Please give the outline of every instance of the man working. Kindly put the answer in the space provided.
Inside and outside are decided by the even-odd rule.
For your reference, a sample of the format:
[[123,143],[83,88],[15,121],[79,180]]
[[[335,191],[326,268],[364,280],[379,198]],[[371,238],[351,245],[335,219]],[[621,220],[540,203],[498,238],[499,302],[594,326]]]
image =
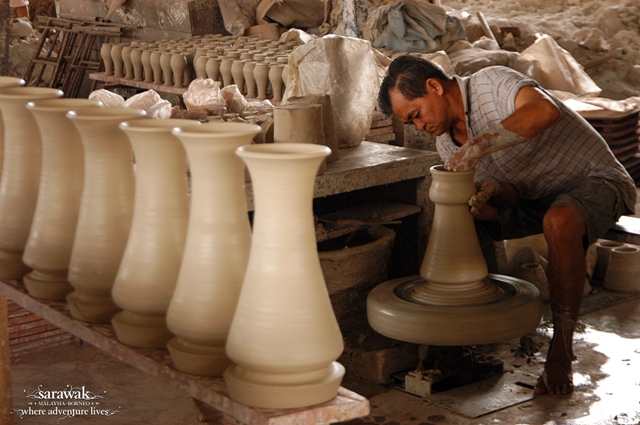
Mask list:
[[549,247],[548,276],[554,329],[543,373],[533,390],[537,393],[566,394],[573,392],[571,364],[573,360],[572,339],[579,313],[586,273],[586,248],[599,238],[624,214],[634,214],[636,190],[633,180],[614,156],[603,138],[578,114],[568,108],[559,100],[539,87],[536,82],[509,68],[499,66],[486,68],[469,77],[449,77],[437,66],[426,60],[406,55],[393,60],[381,85],[378,100],[381,111],[437,136],[436,146],[447,170],[460,171],[476,167],[475,179],[480,191],[470,199],[471,213],[484,224],[494,239],[501,240],[543,233]]

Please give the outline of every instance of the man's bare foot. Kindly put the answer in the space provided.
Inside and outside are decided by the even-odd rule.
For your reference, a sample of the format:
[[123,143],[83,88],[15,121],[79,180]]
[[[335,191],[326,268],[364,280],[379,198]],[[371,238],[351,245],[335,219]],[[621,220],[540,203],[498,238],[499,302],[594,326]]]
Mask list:
[[539,394],[562,395],[571,394],[574,388],[573,386],[571,362],[576,359],[571,349],[562,348],[558,348],[552,339],[550,346],[544,371],[538,380],[534,388],[534,393]]

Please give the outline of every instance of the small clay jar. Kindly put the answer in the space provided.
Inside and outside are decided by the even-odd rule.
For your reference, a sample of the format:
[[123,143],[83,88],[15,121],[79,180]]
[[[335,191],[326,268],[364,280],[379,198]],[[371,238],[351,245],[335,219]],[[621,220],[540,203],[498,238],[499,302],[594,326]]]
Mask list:
[[233,64],[233,59],[229,57],[223,57],[220,63],[220,74],[222,78],[222,87],[225,87],[233,83],[233,76],[231,72],[231,68]]
[[196,78],[207,78],[206,66],[208,59],[205,55],[200,54],[196,56],[194,60],[194,64],[195,74]]
[[272,64],[269,71],[268,76],[272,89],[272,100],[278,102],[282,101],[282,95],[283,81],[282,79],[283,65],[278,65]]
[[612,248],[608,266],[603,283],[604,288],[612,291],[633,293],[640,292],[640,246],[629,245]]

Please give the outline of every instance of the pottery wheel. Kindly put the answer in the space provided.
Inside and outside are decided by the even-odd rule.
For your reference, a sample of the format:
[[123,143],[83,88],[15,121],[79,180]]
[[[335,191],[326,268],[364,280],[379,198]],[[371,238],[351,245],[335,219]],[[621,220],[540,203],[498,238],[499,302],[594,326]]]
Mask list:
[[[471,304],[441,303],[432,303],[416,298],[414,294],[416,285],[423,286],[426,282],[421,276],[417,275],[400,278],[384,282],[369,293],[367,301],[367,312],[368,320],[373,329],[387,337],[412,343],[445,346],[453,346],[487,344],[510,340],[534,331],[539,324],[542,313],[542,301],[536,287],[527,281],[503,275],[489,274],[483,281],[484,286],[496,288],[489,301]],[[455,298],[455,294],[449,293],[450,297]]]

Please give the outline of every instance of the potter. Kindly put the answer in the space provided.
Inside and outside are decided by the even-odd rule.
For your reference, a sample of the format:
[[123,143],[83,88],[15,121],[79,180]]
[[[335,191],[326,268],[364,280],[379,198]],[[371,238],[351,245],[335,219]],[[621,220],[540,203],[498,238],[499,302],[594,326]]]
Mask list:
[[535,393],[567,394],[573,391],[572,372],[572,341],[581,302],[586,272],[586,248],[604,234],[622,214],[633,214],[637,191],[632,179],[616,159],[603,138],[585,120],[532,80],[507,67],[487,67],[468,77],[449,77],[437,66],[426,60],[404,55],[391,64],[381,86],[378,99],[380,110],[437,136],[437,147],[446,169],[459,171],[476,168],[475,180],[480,192],[469,199],[474,216],[496,240],[521,237],[531,234],[543,233],[549,247],[548,277],[554,329],[544,370],[535,387]]

